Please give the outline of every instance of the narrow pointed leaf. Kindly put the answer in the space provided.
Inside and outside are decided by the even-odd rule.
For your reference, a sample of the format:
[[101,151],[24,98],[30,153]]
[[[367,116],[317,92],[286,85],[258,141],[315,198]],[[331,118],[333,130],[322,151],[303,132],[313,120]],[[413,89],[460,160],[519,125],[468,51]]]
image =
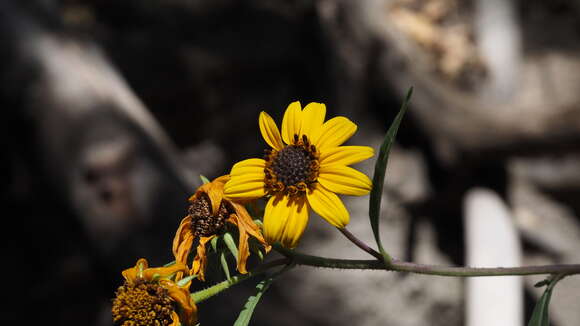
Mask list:
[[247,301],[234,324],[234,326],[245,326],[249,325],[251,318],[256,307],[259,301],[264,293],[269,287],[276,277],[291,269],[295,265],[289,265],[284,268],[258,283],[256,286],[257,292],[255,295],[249,297]]
[[379,222],[384,181],[390,150],[394,141],[401,122],[406,111],[412,94],[413,88],[411,87],[407,93],[400,110],[388,130],[385,136],[376,161],[373,179],[373,188],[370,194],[369,214],[370,222],[376,242],[388,268],[392,259],[384,249],[380,238],[379,227]]
[[226,232],[223,237],[223,239],[226,245],[230,251],[236,259],[237,261],[238,255],[238,250],[235,242],[232,236],[229,232]]
[[531,318],[527,326],[549,326],[549,302],[551,298],[552,290],[549,286],[541,297],[537,303],[535,307]]
[[196,276],[198,275],[192,275],[185,277],[177,282],[177,285],[181,287],[185,286],[188,282],[198,277]]
[[538,301],[535,307],[530,320],[527,326],[549,326],[550,319],[549,316],[549,305],[554,287],[560,281],[568,275],[564,274],[559,274],[561,275],[556,275],[543,281],[536,283],[536,287],[543,285],[547,285],[546,289],[543,294]]
[[220,254],[220,260],[222,268],[226,276],[227,280],[231,280],[230,272],[229,269],[225,254],[223,251]]
[[269,278],[262,281],[256,286],[257,292],[255,295],[249,297],[243,309],[240,313],[237,319],[234,324],[234,326],[245,326],[249,325],[253,312],[259,301],[264,293],[269,287],[273,279]]
[[200,178],[203,184],[210,183],[210,180],[205,177],[206,176],[200,175]]
[[217,248],[219,237],[217,237],[217,236],[210,240],[211,249],[212,248],[214,252],[217,252]]

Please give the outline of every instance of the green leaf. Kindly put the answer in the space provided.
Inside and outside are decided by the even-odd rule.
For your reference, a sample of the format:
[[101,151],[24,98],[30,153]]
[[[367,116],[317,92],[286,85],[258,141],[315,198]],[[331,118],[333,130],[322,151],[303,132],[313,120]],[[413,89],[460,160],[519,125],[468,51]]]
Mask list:
[[205,175],[200,175],[200,178],[203,184],[211,183],[209,182],[211,181],[204,176]]
[[247,301],[234,324],[234,326],[245,326],[249,325],[250,320],[257,305],[259,301],[264,293],[269,287],[276,277],[280,275],[294,267],[294,265],[287,265],[286,267],[273,274],[269,277],[263,280],[256,285],[257,292],[256,295],[250,296]]
[[237,261],[238,255],[238,250],[235,242],[232,236],[229,232],[225,232],[223,236],[223,239],[226,245],[230,251],[234,256],[236,259]]
[[188,282],[198,277],[196,276],[198,275],[192,275],[185,277],[177,282],[177,285],[181,287],[185,286]]
[[227,261],[225,255],[226,254],[222,251],[220,254],[220,260],[222,268],[226,276],[227,280],[231,280],[230,272],[229,269]]
[[264,293],[269,287],[273,280],[273,278],[267,278],[256,285],[257,293],[254,295],[249,297],[247,301],[234,324],[234,326],[248,326],[256,306]]
[[535,307],[531,318],[527,326],[549,326],[549,302],[551,298],[552,288],[548,287],[541,297],[537,303]]
[[376,161],[373,179],[373,188],[370,194],[369,214],[370,222],[376,242],[388,268],[391,262],[391,258],[388,253],[384,250],[380,237],[379,228],[379,222],[384,181],[390,150],[394,141],[401,122],[406,111],[413,91],[412,86],[407,93],[400,110],[388,130],[385,136]]
[[211,240],[210,241],[211,248],[212,248],[214,252],[217,252],[217,248],[219,237],[215,236],[217,237],[215,237]]
[[537,283],[535,286],[538,287],[543,285],[547,285],[546,289],[543,294],[538,301],[535,307],[530,320],[527,326],[549,326],[549,305],[553,290],[556,284],[565,277],[568,275],[564,274],[559,274],[547,279]]

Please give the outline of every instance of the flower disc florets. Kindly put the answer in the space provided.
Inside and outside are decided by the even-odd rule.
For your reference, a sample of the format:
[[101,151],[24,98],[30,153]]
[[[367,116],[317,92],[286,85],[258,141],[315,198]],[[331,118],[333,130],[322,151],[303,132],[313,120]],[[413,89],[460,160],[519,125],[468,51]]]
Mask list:
[[206,194],[202,194],[193,200],[188,210],[189,215],[192,217],[192,221],[191,225],[194,236],[198,237],[215,235],[221,232],[224,228],[229,215],[234,213],[233,208],[229,207],[225,201],[222,202],[217,213],[213,215],[212,210],[211,202],[209,198]]
[[265,161],[266,161],[264,170],[265,174],[265,188],[272,194],[280,192],[290,195],[303,195],[309,187],[315,183],[318,176],[319,165],[318,160],[318,154],[314,145],[310,144],[307,136],[303,135],[301,139],[295,134],[293,144],[287,146],[279,151],[272,149],[266,150]]
[[172,322],[172,313],[175,309],[173,302],[166,289],[162,287],[156,282],[139,282],[132,284],[126,283],[119,287],[116,293],[116,297],[113,302],[112,310],[114,325],[119,326],[146,325],[170,325]]

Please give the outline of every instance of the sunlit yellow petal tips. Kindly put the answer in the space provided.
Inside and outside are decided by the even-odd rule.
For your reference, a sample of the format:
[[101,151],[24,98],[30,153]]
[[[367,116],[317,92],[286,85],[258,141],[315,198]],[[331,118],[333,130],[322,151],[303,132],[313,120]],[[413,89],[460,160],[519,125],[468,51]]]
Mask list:
[[368,194],[372,187],[370,179],[364,174],[348,166],[366,160],[374,155],[374,150],[366,146],[342,146],[357,130],[356,124],[344,117],[336,117],[324,122],[326,115],[326,106],[321,103],[309,103],[303,110],[299,102],[294,102],[289,105],[284,114],[280,133],[272,119],[267,113],[261,112],[259,119],[259,127],[264,140],[271,148],[267,149],[264,159],[250,159],[237,163],[231,170],[231,179],[225,184],[225,196],[232,199],[249,200],[264,196],[269,197],[264,214],[264,237],[269,244],[280,242],[284,247],[292,248],[297,245],[308,223],[310,208],[333,226],[343,229],[349,222],[349,214],[338,194],[358,196]]
[[[320,129],[323,124],[325,118],[326,110],[326,105],[319,103],[309,103],[302,112],[302,121],[300,135],[310,135],[319,134]],[[310,141],[315,144],[316,140],[311,137]]]
[[282,140],[280,132],[273,119],[267,113],[262,111],[259,117],[259,125],[262,136],[268,145],[277,150],[282,150],[284,146]]
[[374,154],[374,149],[370,147],[366,146],[342,146],[338,147],[331,148],[324,152],[320,157],[320,162],[321,166],[336,165],[349,165],[361,162],[373,156]]
[[348,224],[350,219],[349,214],[341,199],[334,193],[326,189],[322,186],[319,186],[311,191],[307,192],[308,203],[309,203],[313,210],[331,224],[336,227],[342,228]]
[[332,189],[334,192],[342,194],[358,196],[368,194],[372,187],[372,182],[366,175],[352,168],[341,165],[331,165],[321,169],[318,182],[328,189]]
[[254,199],[262,197],[266,194],[264,187],[264,173],[265,161],[261,159],[247,159],[234,165],[231,172],[231,178],[224,190],[224,195],[230,199]]
[[342,145],[345,141],[349,139],[357,130],[357,126],[353,122],[348,119],[344,117],[339,116],[331,119],[323,124],[323,125],[318,136],[317,142],[315,144],[319,149],[321,151],[334,147]]
[[299,134],[301,126],[302,118],[302,113],[300,103],[297,101],[290,104],[287,109],[284,115],[282,123],[282,137],[285,143],[289,145],[292,144],[293,138],[295,134]]
[[265,165],[265,161],[262,159],[252,158],[254,159],[248,159],[239,162],[234,165],[231,172],[230,176],[236,176],[257,175],[263,177]]
[[280,242],[286,247],[291,248],[295,248],[305,229],[308,221],[308,208],[304,199],[294,199],[281,195],[271,197],[266,206],[264,217],[264,237],[269,243]]

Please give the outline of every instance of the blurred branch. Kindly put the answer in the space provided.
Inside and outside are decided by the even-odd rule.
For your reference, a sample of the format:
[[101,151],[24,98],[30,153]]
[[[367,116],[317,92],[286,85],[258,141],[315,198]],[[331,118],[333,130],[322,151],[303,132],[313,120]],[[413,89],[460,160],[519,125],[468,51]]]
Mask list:
[[[9,113],[29,116],[35,130],[20,130],[21,134],[33,132],[43,167],[53,185],[63,196],[80,218],[94,245],[104,255],[112,254],[124,244],[130,244],[125,250],[151,254],[164,251],[153,248],[152,237],[165,240],[178,222],[185,199],[193,184],[180,160],[177,150],[165,132],[129,87],[96,44],[70,35],[57,24],[46,23],[54,18],[50,14],[36,13],[12,1],[3,1],[0,5],[0,38],[6,51],[0,69],[6,73],[3,81],[2,96],[22,105]],[[157,226],[157,222],[161,216],[175,216],[175,223],[164,221]],[[124,257],[135,259],[125,251]]]

